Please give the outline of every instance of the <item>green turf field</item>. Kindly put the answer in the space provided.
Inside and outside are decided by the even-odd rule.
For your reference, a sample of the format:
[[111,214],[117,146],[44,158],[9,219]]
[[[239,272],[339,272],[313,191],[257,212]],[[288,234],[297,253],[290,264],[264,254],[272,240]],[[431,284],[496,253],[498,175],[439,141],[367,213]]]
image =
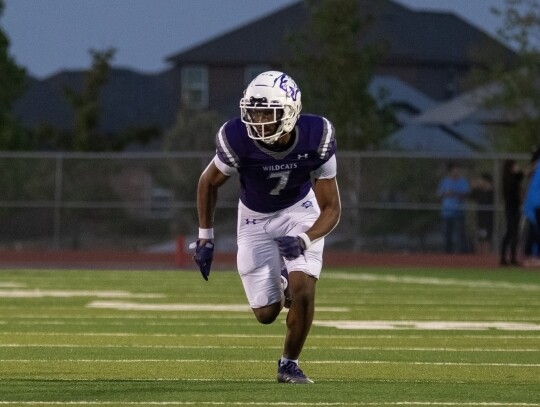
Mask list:
[[520,269],[479,270],[370,268],[352,269],[326,269],[318,286],[315,322],[301,359],[301,367],[316,383],[311,386],[286,385],[275,382],[277,360],[281,354],[285,313],[272,325],[258,325],[247,306],[239,278],[235,272],[213,271],[207,283],[194,271],[0,270],[0,406],[353,406],[540,406],[540,270]]

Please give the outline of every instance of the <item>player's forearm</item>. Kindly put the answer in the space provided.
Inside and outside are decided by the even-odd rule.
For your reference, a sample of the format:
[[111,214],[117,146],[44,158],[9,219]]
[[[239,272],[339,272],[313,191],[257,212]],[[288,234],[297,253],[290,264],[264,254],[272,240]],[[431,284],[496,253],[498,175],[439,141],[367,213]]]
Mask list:
[[315,181],[314,189],[321,212],[318,218],[309,230],[305,232],[312,242],[325,236],[331,232],[335,228],[339,221],[341,213],[341,205],[338,186],[335,178],[330,179],[320,179]]
[[218,189],[230,178],[217,169],[217,168],[212,161],[203,172],[200,177],[197,190],[197,206],[199,223],[199,227],[205,229],[212,228],[214,223],[214,215],[218,197]]
[[339,222],[341,213],[340,206],[333,206],[322,209],[319,217],[312,226],[306,233],[312,242],[317,240],[325,236],[331,232],[335,228]]
[[197,205],[199,225],[200,228],[212,228],[214,223],[214,215],[217,202],[218,188],[206,182],[201,178],[198,188],[197,193]]

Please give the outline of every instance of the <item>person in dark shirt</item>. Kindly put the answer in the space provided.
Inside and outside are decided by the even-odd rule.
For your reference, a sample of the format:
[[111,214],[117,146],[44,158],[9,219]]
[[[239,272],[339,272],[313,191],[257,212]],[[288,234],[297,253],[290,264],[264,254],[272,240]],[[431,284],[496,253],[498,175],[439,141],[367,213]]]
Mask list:
[[524,174],[514,159],[508,159],[504,161],[502,180],[502,187],[505,215],[506,228],[501,245],[500,260],[500,265],[519,265],[517,254],[517,249],[519,233],[519,227],[521,216],[521,211],[523,192],[522,185]]
[[218,190],[231,176],[238,176],[240,184],[240,199],[238,207],[237,246],[237,266],[248,301],[257,320],[263,324],[270,324],[276,319],[284,306],[289,308],[286,333],[282,356],[278,362],[277,381],[283,383],[309,384],[314,382],[298,368],[298,360],[312,323],[315,306],[315,286],[321,272],[324,238],[338,223],[341,209],[336,177],[337,172],[335,131],[330,121],[322,116],[301,114],[301,93],[293,79],[283,72],[269,71],[259,75],[248,85],[240,102],[240,117],[229,120],[219,130],[216,137],[216,155],[200,177],[197,194],[199,236],[194,257],[204,278],[208,279],[214,246],[213,222]]
[[492,176],[488,173],[482,173],[479,178],[471,182],[471,189],[470,198],[476,202],[478,206],[476,213],[476,248],[476,253],[484,254],[491,252],[491,242],[493,233],[493,225],[494,219],[492,206],[494,202],[494,193]]

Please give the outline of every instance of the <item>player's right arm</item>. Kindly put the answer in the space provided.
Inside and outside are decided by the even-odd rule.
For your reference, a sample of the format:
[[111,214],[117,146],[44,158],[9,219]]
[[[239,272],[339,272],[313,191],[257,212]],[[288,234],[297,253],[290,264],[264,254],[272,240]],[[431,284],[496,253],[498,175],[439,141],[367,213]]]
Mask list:
[[208,281],[214,254],[214,244],[213,240],[214,236],[213,228],[215,207],[216,207],[218,191],[219,187],[225,183],[229,177],[224,172],[220,171],[212,161],[203,172],[200,176],[197,191],[197,207],[199,222],[199,233],[197,241],[189,247],[195,249],[195,253],[193,257],[199,268],[204,279]]
[[197,191],[197,207],[199,223],[199,227],[205,229],[213,228],[214,220],[214,215],[217,202],[218,190],[230,177],[218,169],[213,160],[207,167],[200,176]]

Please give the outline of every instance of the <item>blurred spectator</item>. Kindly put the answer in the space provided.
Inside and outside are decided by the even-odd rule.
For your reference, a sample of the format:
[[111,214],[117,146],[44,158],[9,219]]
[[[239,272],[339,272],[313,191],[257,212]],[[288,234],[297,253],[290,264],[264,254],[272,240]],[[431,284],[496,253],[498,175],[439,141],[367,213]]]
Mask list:
[[522,184],[524,173],[515,161],[516,160],[508,159],[504,161],[502,181],[502,188],[505,213],[505,220],[506,230],[501,244],[500,265],[519,265],[517,254],[517,249],[519,233],[519,227],[521,216],[521,209],[523,192],[522,189]]
[[441,215],[444,225],[445,251],[448,253],[454,253],[456,249],[461,253],[467,252],[467,245],[465,233],[465,214],[464,209],[465,203],[465,199],[469,193],[469,183],[462,173],[462,169],[456,163],[449,163],[447,167],[447,173],[440,181],[438,186],[437,195],[442,199],[441,206]]
[[471,181],[471,190],[470,197],[478,206],[476,213],[475,248],[475,252],[483,254],[491,252],[491,241],[493,233],[493,223],[494,219],[492,206],[494,202],[494,198],[493,177],[488,173],[482,173],[480,177]]
[[530,256],[530,258],[527,263],[534,263],[538,262],[540,247],[540,167],[539,163],[540,155],[540,146],[534,149],[531,158],[532,170],[524,202],[523,211],[529,227],[529,241],[526,246],[525,255]]

